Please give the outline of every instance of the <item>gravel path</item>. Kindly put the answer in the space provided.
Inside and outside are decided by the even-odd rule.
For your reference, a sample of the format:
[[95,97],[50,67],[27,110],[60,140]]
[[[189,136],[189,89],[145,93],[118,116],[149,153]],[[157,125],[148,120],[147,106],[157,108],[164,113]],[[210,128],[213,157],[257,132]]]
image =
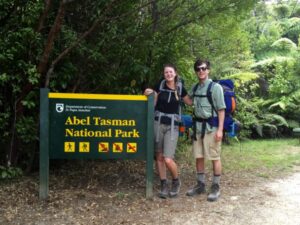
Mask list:
[[[104,178],[97,180],[92,179],[74,178],[64,181],[63,177],[58,176],[55,181],[53,177],[51,189],[51,197],[47,202],[38,201],[38,183],[36,179],[30,178],[23,178],[22,180],[0,185],[0,225],[75,225],[88,225],[101,224],[110,225],[114,224],[139,225],[143,224],[160,225],[211,225],[257,225],[300,225],[300,169],[298,165],[293,174],[275,180],[237,172],[224,175],[221,184],[221,198],[216,202],[207,202],[206,194],[193,197],[184,196],[186,191],[193,181],[192,177],[184,176],[183,185],[178,197],[165,200],[155,197],[151,200],[144,199],[144,178],[125,176],[120,187],[124,187],[125,180],[131,185],[118,191],[113,185],[108,188],[104,184],[100,183]],[[73,181],[77,186],[71,186]],[[157,184],[155,193],[157,193]]]
[[174,218],[171,224],[232,224],[230,225],[239,224],[247,225],[245,224],[284,225],[296,225],[300,224],[300,173],[298,172],[284,179],[279,179],[273,182],[254,187],[237,190],[237,195],[223,195],[219,202],[213,203],[204,202],[204,207],[198,208],[196,203],[194,209],[185,214]]

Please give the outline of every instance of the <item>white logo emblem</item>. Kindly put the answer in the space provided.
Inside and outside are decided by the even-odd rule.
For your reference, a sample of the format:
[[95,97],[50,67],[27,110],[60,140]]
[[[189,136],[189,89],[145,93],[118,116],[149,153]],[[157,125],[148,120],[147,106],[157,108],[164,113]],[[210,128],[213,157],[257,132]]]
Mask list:
[[59,113],[63,112],[64,108],[64,104],[62,103],[56,103],[56,111]]

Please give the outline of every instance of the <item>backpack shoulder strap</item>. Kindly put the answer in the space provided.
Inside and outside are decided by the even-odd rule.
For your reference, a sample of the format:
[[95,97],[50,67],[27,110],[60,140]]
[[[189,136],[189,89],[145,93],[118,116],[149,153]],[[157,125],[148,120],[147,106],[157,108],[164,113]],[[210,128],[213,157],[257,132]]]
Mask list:
[[[179,96],[180,99],[182,95],[183,83],[181,79],[177,81],[176,86],[176,90]],[[174,92],[174,90],[170,90],[165,88],[166,80],[164,79],[162,79],[159,86],[159,91],[160,91]]]
[[207,96],[208,100],[212,107],[212,111],[213,109],[217,114],[217,109],[216,111],[215,107],[213,103],[212,96],[212,88],[215,84],[217,82],[212,81],[212,83],[211,81],[207,89]]
[[183,83],[181,79],[180,78],[177,82],[177,88],[176,86],[180,99],[182,95],[182,93]]
[[196,90],[197,91],[199,84],[198,82],[193,88],[192,90],[192,94],[193,96],[192,97],[196,96],[195,95]]
[[176,86],[177,92],[179,96],[179,116],[181,120],[182,108],[183,107],[185,106],[182,99],[182,92],[183,84],[181,79],[180,78],[177,82]]
[[211,105],[213,105],[212,96],[212,87],[214,83],[213,81],[209,83],[207,90],[207,95],[206,93],[209,102],[210,102]]
[[212,94],[212,86],[216,83],[212,81],[212,82],[209,83],[207,90],[206,95],[197,95],[195,94],[198,88],[199,84],[198,82],[193,88],[192,91],[193,96],[192,97],[196,96],[197,97],[207,97],[210,103],[213,105],[212,102],[212,96],[211,98]]
[[164,89],[164,88],[166,81],[165,79],[162,79],[159,86],[159,91],[165,90]]

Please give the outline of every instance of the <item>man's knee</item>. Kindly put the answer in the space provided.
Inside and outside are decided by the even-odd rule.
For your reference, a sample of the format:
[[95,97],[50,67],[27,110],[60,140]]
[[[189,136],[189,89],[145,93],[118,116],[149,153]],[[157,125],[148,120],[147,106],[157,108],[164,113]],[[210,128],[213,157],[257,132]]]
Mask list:
[[204,162],[204,158],[196,158],[196,163],[199,164],[203,164]]

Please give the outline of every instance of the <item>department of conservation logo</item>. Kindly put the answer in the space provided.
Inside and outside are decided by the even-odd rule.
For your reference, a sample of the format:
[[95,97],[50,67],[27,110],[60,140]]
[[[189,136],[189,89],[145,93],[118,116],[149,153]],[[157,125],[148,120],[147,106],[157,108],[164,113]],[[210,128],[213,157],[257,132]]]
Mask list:
[[62,103],[56,103],[56,110],[59,114],[60,113],[64,111],[64,104]]

